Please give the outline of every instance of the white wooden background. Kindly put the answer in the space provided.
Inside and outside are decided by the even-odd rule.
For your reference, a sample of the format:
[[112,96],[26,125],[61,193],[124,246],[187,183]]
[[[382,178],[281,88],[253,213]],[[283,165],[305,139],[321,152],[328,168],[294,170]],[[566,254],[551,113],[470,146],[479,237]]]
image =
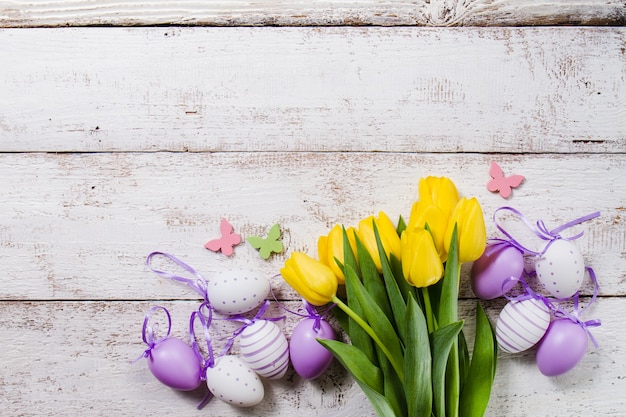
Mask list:
[[[586,233],[578,242],[587,263],[595,269],[601,286],[600,297],[585,317],[602,319],[602,326],[592,330],[601,347],[590,350],[577,368],[562,377],[546,378],[536,369],[533,352],[501,356],[488,416],[622,415],[626,413],[626,339],[623,322],[626,311],[626,43],[626,13],[623,1],[508,1],[282,2],[60,1],[34,2],[0,0],[0,303],[1,415],[66,415],[365,416],[374,414],[359,389],[337,363],[317,381],[304,381],[291,372],[281,381],[266,382],[266,400],[255,408],[241,411],[212,400],[201,412],[194,409],[204,392],[179,393],[156,382],[143,362],[128,364],[143,351],[140,334],[144,314],[152,304],[167,305],[174,317],[174,334],[184,337],[189,314],[198,306],[195,294],[146,270],[144,259],[153,249],[174,253],[208,276],[224,268],[250,267],[271,278],[294,249],[315,255],[316,238],[336,223],[352,224],[382,209],[392,216],[408,215],[420,176],[449,175],[464,194],[478,196],[488,217],[505,203],[554,227],[599,209],[603,216],[575,228]],[[227,217],[242,236],[262,235],[274,223],[280,223],[287,252],[263,261],[249,245],[241,244],[230,259],[203,249],[204,242],[218,235],[220,218]],[[485,190],[490,160],[498,161],[505,171],[527,176],[508,202]],[[464,269],[460,303],[471,338],[474,301]],[[296,295],[276,278],[276,296],[289,307],[297,308]],[[494,321],[503,301],[483,303]],[[283,324],[287,334],[297,322],[292,317]],[[215,331],[226,334],[231,328],[222,323]]]

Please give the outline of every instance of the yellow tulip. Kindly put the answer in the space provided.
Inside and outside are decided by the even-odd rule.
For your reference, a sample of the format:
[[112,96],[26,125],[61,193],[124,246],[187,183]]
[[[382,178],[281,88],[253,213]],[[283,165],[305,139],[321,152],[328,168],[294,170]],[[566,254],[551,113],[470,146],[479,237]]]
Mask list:
[[370,255],[379,273],[382,272],[382,268],[373,226],[375,223],[379,234],[383,248],[387,257],[393,254],[397,259],[401,259],[401,247],[400,240],[395,227],[389,218],[384,212],[380,212],[378,218],[371,216],[359,221],[357,233],[359,238]]
[[427,225],[432,234],[433,240],[441,261],[445,262],[447,258],[447,248],[444,244],[444,240],[447,228],[449,216],[446,215],[443,210],[434,204],[416,201],[413,206],[410,215],[407,230],[424,229]]
[[401,234],[402,254],[402,269],[404,277],[409,284],[416,287],[425,287],[430,286],[438,282],[443,275],[444,269],[430,232],[424,229],[417,228],[411,230],[407,229]]
[[333,299],[336,295],[338,284],[337,278],[331,269],[322,263],[301,252],[293,252],[291,256],[286,262],[280,273],[286,282],[307,301],[311,304],[317,306],[325,305]]
[[[335,258],[343,264],[344,260],[343,235],[343,228],[339,225],[335,225],[331,230],[327,236],[320,236],[318,240],[318,256],[321,262],[328,266],[334,272],[340,285],[345,282],[345,276],[335,260]],[[353,227],[349,227],[346,231],[350,245],[356,257],[355,229]]]
[[444,242],[447,248],[449,247],[454,227],[457,224],[459,255],[459,263],[477,260],[482,254],[486,245],[486,231],[482,208],[476,198],[467,199],[462,197],[455,208],[449,221]]
[[459,200],[458,192],[454,183],[448,177],[436,177],[430,176],[419,180],[418,189],[419,201],[425,205],[433,204],[442,210],[446,218],[449,218]]

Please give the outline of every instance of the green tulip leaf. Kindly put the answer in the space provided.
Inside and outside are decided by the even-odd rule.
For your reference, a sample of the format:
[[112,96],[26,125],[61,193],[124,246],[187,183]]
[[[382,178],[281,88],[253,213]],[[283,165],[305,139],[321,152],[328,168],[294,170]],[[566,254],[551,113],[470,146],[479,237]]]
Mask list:
[[396,228],[396,231],[399,237],[401,235],[403,231],[407,228],[407,225],[402,215],[400,215],[398,220],[398,224]]
[[318,339],[318,342],[331,352],[335,357],[354,378],[358,382],[365,385],[373,391],[382,394],[384,393],[383,384],[383,375],[380,369],[372,363],[360,349],[353,345],[329,339]]
[[379,359],[380,367],[384,375],[384,395],[396,416],[407,416],[407,400],[404,387],[397,374],[389,361],[379,348]]
[[494,377],[497,353],[497,347],[494,341],[493,330],[489,321],[481,305],[477,302],[476,317],[476,331],[473,352],[468,373],[460,399],[460,405],[461,417],[479,417],[483,416],[487,407],[489,400]]
[[[361,350],[372,363],[378,364],[374,345],[372,340],[365,330],[352,319],[349,319],[346,330],[350,338],[352,344]],[[348,239],[347,232],[343,227],[343,237],[344,265],[340,265],[345,277],[348,273],[348,269],[354,273],[359,270],[356,258],[353,252]],[[360,302],[355,293],[355,287],[346,283],[345,287],[348,304],[353,311],[360,317],[364,317],[364,312]]]
[[394,316],[388,315],[389,319],[393,319],[396,325],[395,326],[403,342],[405,342],[406,338],[404,322],[406,311],[406,301],[399,288],[395,277],[392,272],[390,264],[384,250],[378,229],[374,222],[373,227],[382,269],[384,284],[393,315]]
[[469,370],[470,358],[467,344],[464,333],[462,329],[458,336],[459,356],[459,366],[460,388],[462,393],[464,386]]
[[398,375],[401,381],[404,379],[402,366],[403,360],[403,350],[398,336],[391,323],[374,301],[358,278],[356,274],[352,268],[346,266],[345,273],[345,278],[346,288],[353,292],[363,311],[365,320],[371,327],[375,336],[378,340],[373,338],[378,346],[384,353],[387,357]]
[[429,335],[425,316],[412,295],[410,294],[404,324],[406,336],[404,364],[405,382],[404,387],[407,399],[408,411],[408,416],[429,416],[432,409],[432,364]]
[[[460,266],[458,254],[458,225],[455,223],[447,258],[441,292],[437,319],[439,326],[445,326],[458,320],[458,293],[460,270]],[[458,338],[454,337],[448,357],[448,363],[446,367],[445,382],[446,386],[445,391],[446,415],[450,417],[457,417],[459,409],[460,383],[459,364]]]
[[433,332],[431,341],[432,345],[432,370],[433,392],[435,415],[440,416],[445,416],[445,405],[446,393],[445,378],[446,368],[450,351],[462,328],[464,323],[463,321],[456,321]]
[[355,238],[357,249],[357,255],[362,277],[362,282],[366,289],[384,313],[389,319],[392,319],[392,310],[389,298],[386,291],[385,286],[380,277],[374,261],[358,236]]

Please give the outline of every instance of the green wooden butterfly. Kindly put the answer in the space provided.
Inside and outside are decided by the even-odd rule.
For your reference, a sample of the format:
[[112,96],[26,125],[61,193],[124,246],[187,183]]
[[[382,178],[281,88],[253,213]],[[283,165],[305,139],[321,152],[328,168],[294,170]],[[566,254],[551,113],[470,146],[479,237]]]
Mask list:
[[272,253],[282,253],[283,249],[283,245],[280,240],[281,232],[280,228],[278,224],[274,224],[270,229],[267,238],[263,238],[256,236],[250,236],[245,239],[251,244],[251,246],[260,251],[259,252],[260,256],[264,259],[268,259]]

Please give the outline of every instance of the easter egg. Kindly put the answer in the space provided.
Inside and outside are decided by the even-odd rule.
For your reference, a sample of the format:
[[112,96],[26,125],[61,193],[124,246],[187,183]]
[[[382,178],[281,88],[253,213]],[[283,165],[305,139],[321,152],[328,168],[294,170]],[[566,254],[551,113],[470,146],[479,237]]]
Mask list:
[[539,343],[537,348],[536,357],[536,363],[541,373],[547,376],[556,376],[567,372],[576,366],[584,356],[586,352],[588,344],[588,337],[586,331],[578,324],[566,318],[554,320],[550,325],[545,335]]
[[471,284],[474,294],[481,299],[488,300],[496,298],[501,296],[515,285],[515,281],[511,280],[505,284],[505,281],[510,278],[519,279],[522,275],[524,268],[524,261],[523,254],[516,248],[512,246],[502,245],[489,245],[486,249],[482,256],[473,263],[471,271]]
[[585,267],[583,257],[575,244],[571,241],[559,239],[551,243],[551,244],[543,255],[535,260],[535,267],[538,279],[547,291],[553,296],[557,298],[565,298],[573,296],[580,288],[584,279]]
[[283,377],[287,370],[289,363],[289,355],[288,342],[281,329],[271,321],[265,320],[258,320],[246,327],[242,332],[239,339],[242,358],[248,365],[252,369],[262,376],[272,379],[278,379]]
[[202,366],[198,357],[192,348],[187,344],[181,340],[176,338],[166,338],[155,345],[150,351],[148,358],[148,366],[153,375],[162,383],[172,388],[179,390],[192,390],[198,387],[201,382]]
[[217,358],[213,367],[209,367],[206,371],[206,379],[207,387],[214,397],[226,403],[241,407],[251,407],[258,404],[263,400],[264,394],[264,386],[258,375],[245,364],[240,358],[230,355],[226,355]]
[[550,322],[550,311],[542,301],[535,299],[527,299],[525,300],[514,300],[507,303],[500,313],[496,325],[496,337],[499,347],[504,351],[510,353],[515,353],[523,351],[533,346],[543,337]]
[[243,270],[224,270],[219,272],[208,282],[207,289],[210,301],[215,311],[219,313],[228,315],[241,314],[252,310],[260,305],[266,298],[270,290],[269,280],[252,272]]
[[289,349],[291,362],[296,372],[305,379],[314,379],[322,375],[331,363],[333,359],[332,353],[322,346],[316,339],[328,339],[335,340],[336,336],[334,331],[330,325],[324,320],[319,321],[319,329],[315,329],[316,319],[308,318],[301,321],[294,329],[289,342]]

